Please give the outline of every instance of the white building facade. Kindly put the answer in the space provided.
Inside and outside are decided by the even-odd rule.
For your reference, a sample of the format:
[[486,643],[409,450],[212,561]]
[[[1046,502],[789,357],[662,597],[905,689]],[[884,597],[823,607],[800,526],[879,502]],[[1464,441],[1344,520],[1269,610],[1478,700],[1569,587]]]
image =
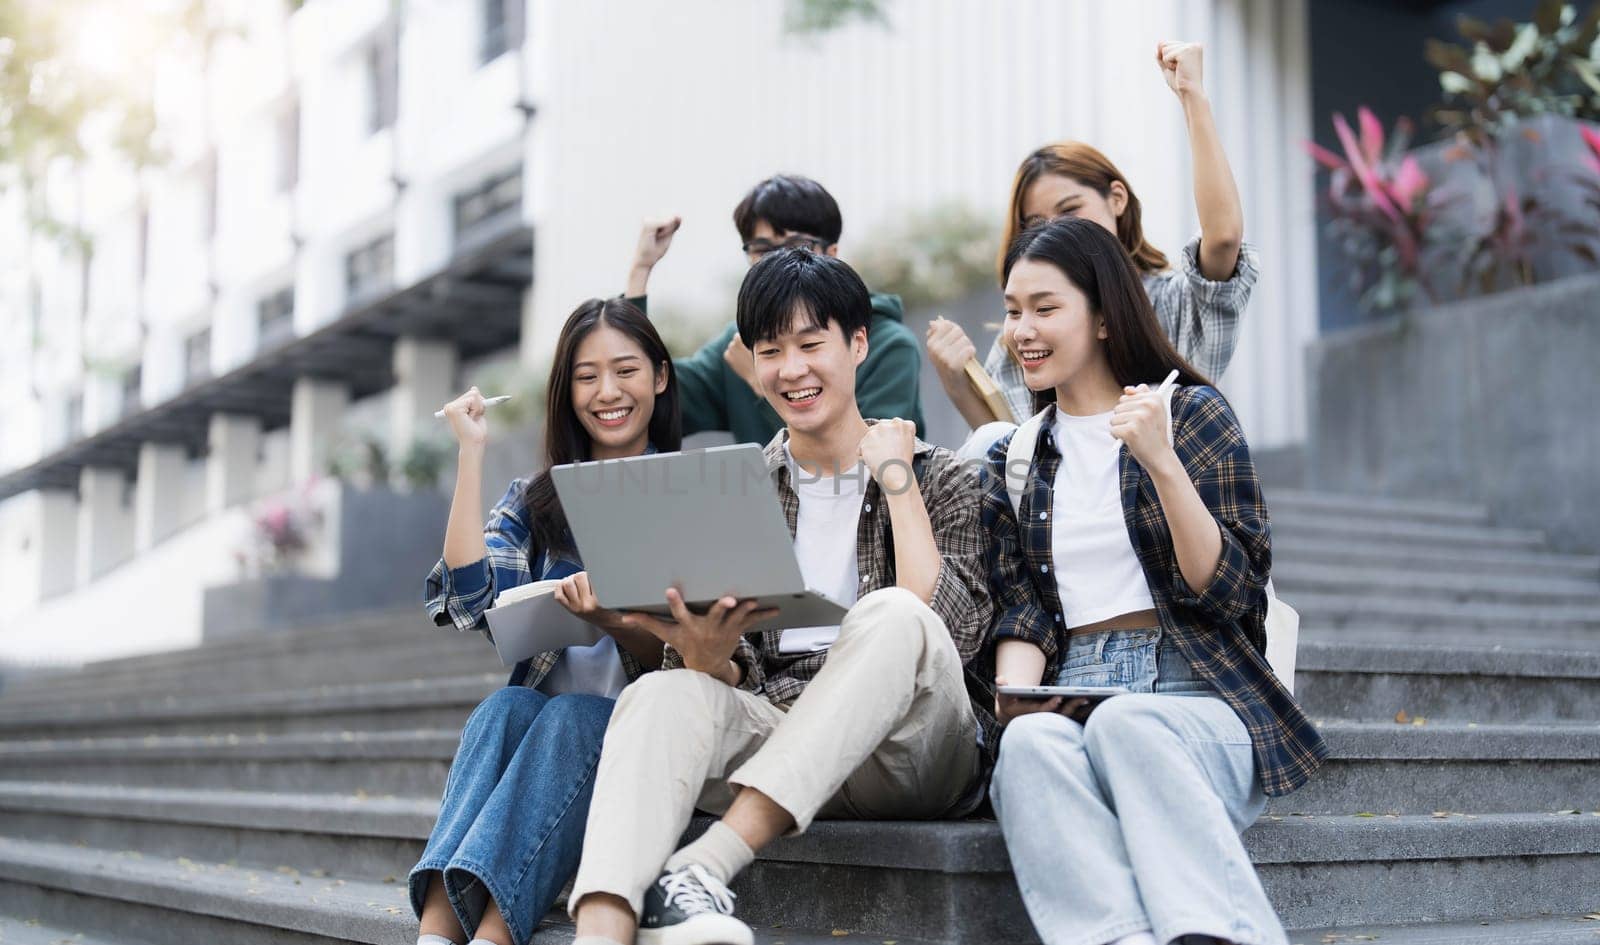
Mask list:
[[814,37],[784,32],[785,0],[649,2],[642,0],[308,0],[302,4],[213,0],[213,20],[228,25],[206,63],[194,48],[162,58],[153,70],[166,162],[140,175],[104,156],[54,169],[46,190],[52,210],[93,237],[87,256],[25,231],[15,199],[4,207],[0,283],[0,485],[0,582],[11,605],[0,619],[0,660],[56,662],[191,644],[199,637],[199,588],[238,577],[232,554],[248,503],[316,476],[352,417],[377,418],[390,444],[403,445],[460,383],[461,363],[520,346],[523,362],[537,364],[577,301],[619,291],[641,217],[678,212],[686,222],[650,289],[669,307],[727,314],[744,262],[728,215],[749,185],[777,171],[820,179],[845,210],[843,250],[910,213],[955,201],[1000,218],[1015,164],[1038,144],[1069,137],[1091,141],[1120,165],[1143,200],[1147,232],[1170,255],[1197,230],[1181,110],[1153,64],[1158,38],[1206,42],[1206,81],[1265,268],[1225,387],[1256,445],[1289,445],[1303,437],[1302,347],[1316,332],[1312,180],[1297,142],[1311,136],[1304,0],[1005,0],[888,0],[886,24],[856,22]]

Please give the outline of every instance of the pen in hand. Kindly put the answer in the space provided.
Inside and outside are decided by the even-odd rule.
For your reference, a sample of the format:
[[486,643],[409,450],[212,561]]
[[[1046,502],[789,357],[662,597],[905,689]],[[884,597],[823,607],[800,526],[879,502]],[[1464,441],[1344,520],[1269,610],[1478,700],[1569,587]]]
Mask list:
[[[501,395],[484,399],[484,408],[491,407],[510,400],[511,395]],[[435,418],[443,419],[446,413],[442,409],[434,413]]]

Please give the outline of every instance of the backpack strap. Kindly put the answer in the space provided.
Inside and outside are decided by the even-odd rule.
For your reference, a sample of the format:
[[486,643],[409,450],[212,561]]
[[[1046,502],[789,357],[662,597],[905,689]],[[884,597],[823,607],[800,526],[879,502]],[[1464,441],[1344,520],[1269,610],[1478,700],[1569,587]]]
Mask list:
[[1029,474],[1047,408],[1022,423],[1014,433],[1007,449],[1004,473],[1007,493],[1015,516],[1020,521],[1020,507],[1022,495],[1026,488]]

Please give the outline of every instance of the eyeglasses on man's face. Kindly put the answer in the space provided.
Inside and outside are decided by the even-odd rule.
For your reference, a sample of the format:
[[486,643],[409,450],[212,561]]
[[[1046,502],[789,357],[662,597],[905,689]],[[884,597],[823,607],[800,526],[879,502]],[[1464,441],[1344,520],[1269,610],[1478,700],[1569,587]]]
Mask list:
[[751,239],[743,244],[742,249],[753,262],[776,250],[805,248],[818,253],[824,252],[830,244],[823,239],[805,234],[793,234],[780,241],[774,241],[762,238]]

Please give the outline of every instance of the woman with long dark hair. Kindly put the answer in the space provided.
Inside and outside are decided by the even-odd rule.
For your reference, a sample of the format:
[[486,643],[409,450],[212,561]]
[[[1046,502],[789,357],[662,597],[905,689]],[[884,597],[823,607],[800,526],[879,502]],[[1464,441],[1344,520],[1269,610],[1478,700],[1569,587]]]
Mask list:
[[593,299],[577,307],[561,330],[548,387],[545,445],[546,472],[513,482],[484,523],[480,490],[487,429],[483,396],[473,387],[444,408],[459,445],[459,464],[442,557],[427,580],[427,608],[436,624],[465,631],[485,628],[483,613],[501,591],[536,580],[563,580],[555,599],[608,634],[597,645],[541,654],[516,666],[507,685],[486,698],[467,720],[428,845],[410,876],[411,901],[420,919],[419,945],[444,945],[469,939],[495,945],[525,945],[578,865],[596,765],[615,698],[630,681],[661,664],[662,644],[647,632],[631,629],[597,603],[548,473],[550,465],[678,450],[682,439],[677,387],[667,349],[647,317],[626,301]]
[[[1126,177],[1105,154],[1083,141],[1063,141],[1039,147],[1020,163],[1010,190],[999,260],[1002,269],[1007,248],[1022,229],[1062,217],[1089,218],[1113,234],[1131,257],[1162,331],[1184,357],[1207,377],[1220,379],[1230,361],[1237,342],[1238,324],[1258,275],[1259,262],[1255,249],[1243,240],[1244,213],[1203,83],[1203,48],[1195,43],[1161,41],[1155,56],[1164,78],[1182,105],[1189,139],[1195,203],[1200,232],[1182,250],[1175,265],[1148,240],[1143,230],[1141,202]],[[929,325],[926,342],[930,360],[954,405],[976,432],[969,447],[985,448],[1007,427],[984,425],[996,422],[996,416],[970,386],[964,368],[977,349],[957,324],[940,318]],[[1029,416],[1030,393],[1008,332],[1009,321],[996,336],[982,364],[1005,396],[1017,423]]]
[[[1265,618],[1271,555],[1269,519],[1247,444],[1227,401],[1176,351],[1153,313],[1134,262],[1112,233],[1091,220],[1068,218],[1026,231],[1010,245],[1004,262],[1006,316],[1038,415],[991,447],[985,466],[983,523],[991,536],[991,589],[999,616],[994,630],[997,685],[1117,686],[1129,691],[1096,703],[997,696],[997,715],[1004,726],[991,794],[1028,912],[1045,945],[1162,945],[1190,941],[1274,945],[1286,939],[1238,836],[1264,810],[1266,796],[1289,793],[1307,780],[1327,753],[1322,739],[1265,661]],[[1177,387],[1149,390],[1175,372]]]

